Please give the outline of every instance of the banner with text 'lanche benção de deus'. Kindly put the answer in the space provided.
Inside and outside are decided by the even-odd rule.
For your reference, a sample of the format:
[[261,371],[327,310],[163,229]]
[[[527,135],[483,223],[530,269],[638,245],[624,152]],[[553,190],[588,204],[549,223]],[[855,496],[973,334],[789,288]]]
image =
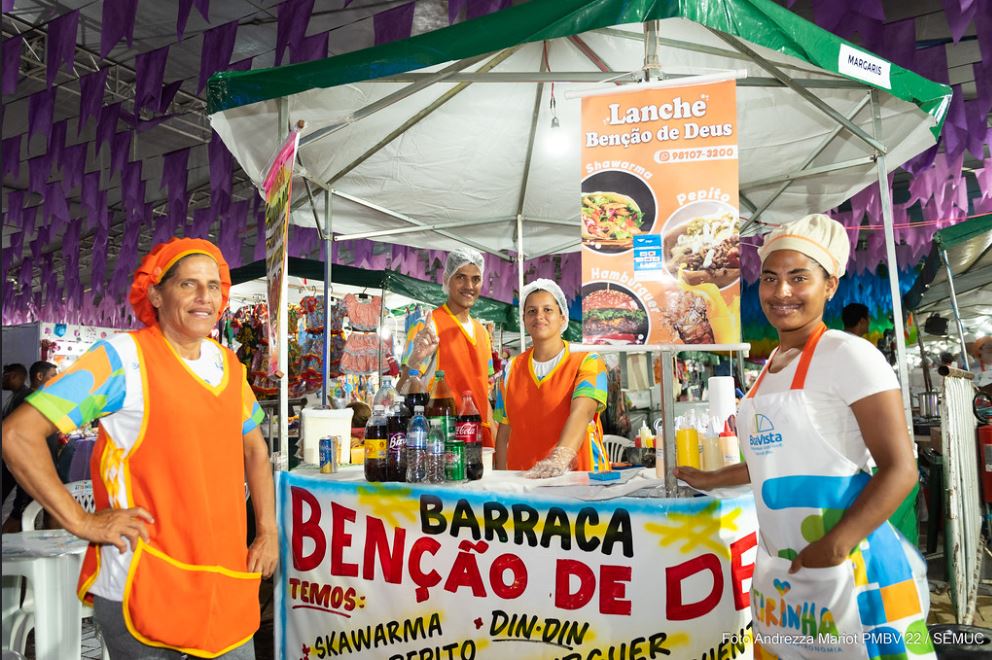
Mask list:
[[735,81],[724,81],[674,87],[639,87],[630,91],[586,96],[582,101],[582,183],[581,187],[583,339],[585,343],[618,344],[726,344],[739,342],[740,252],[738,201],[738,155]]

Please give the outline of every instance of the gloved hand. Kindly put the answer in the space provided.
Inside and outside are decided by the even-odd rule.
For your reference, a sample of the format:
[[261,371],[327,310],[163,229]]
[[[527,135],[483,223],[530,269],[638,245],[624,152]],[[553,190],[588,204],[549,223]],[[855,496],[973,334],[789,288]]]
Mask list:
[[577,454],[576,450],[566,447],[560,446],[556,446],[547,457],[533,466],[524,476],[531,479],[542,478],[547,478],[559,476],[568,471]]

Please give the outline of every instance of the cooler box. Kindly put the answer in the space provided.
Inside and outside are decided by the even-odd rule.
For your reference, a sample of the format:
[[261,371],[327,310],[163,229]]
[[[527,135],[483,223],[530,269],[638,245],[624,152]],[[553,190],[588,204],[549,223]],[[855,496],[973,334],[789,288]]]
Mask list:
[[303,462],[311,464],[319,464],[319,440],[324,437],[331,436],[339,436],[341,440],[338,459],[339,464],[347,464],[351,462],[350,442],[351,434],[351,422],[354,411],[350,408],[338,409],[304,408],[301,414],[301,435],[303,443]]

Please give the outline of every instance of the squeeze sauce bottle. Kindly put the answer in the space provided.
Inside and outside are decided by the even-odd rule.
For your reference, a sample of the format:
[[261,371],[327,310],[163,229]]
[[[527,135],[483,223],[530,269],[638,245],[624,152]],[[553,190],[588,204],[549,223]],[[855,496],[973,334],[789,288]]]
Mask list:
[[719,437],[719,442],[722,464],[724,466],[734,465],[740,462],[740,451],[738,438],[730,428],[729,421],[724,421],[724,428]]

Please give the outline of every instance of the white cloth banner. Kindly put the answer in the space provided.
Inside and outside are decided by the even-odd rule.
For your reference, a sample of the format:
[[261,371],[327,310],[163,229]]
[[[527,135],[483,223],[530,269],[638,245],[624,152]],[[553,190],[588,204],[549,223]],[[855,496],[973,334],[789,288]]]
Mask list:
[[482,492],[462,488],[363,483],[278,472],[277,487],[282,569],[276,587],[276,643],[279,657],[297,659],[351,657],[415,660],[490,658],[554,658],[562,660],[626,660],[657,658],[752,658],[749,599],[756,544],[756,521],[751,494],[724,500],[702,497],[686,499],[625,498],[595,502],[547,495]]

